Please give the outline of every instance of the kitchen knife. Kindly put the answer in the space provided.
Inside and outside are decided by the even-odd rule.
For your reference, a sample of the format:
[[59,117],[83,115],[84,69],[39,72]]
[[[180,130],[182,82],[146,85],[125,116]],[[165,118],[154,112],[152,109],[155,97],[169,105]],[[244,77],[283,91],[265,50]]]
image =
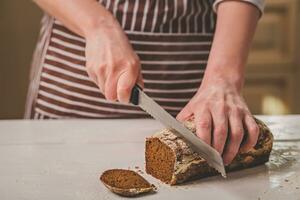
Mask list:
[[226,173],[221,155],[213,148],[209,145],[204,142],[183,125],[173,117],[159,105],[147,95],[143,91],[137,84],[132,90],[130,101],[132,104],[140,106],[144,110],[149,114],[168,128],[175,130],[175,134],[179,137],[183,138],[191,145],[192,149],[196,152],[203,158],[207,161],[208,164],[222,174],[223,177],[226,178]]

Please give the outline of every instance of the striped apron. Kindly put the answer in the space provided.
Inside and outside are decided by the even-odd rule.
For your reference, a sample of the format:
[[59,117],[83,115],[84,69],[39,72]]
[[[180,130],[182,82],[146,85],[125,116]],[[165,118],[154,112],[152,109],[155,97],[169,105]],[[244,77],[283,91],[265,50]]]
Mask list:
[[[117,19],[121,25],[140,60],[145,86],[144,91],[166,110],[174,116],[183,108],[196,92],[201,83],[210,50],[214,32],[215,18],[212,8],[213,1],[207,0],[103,0],[99,2],[109,10]],[[49,16],[45,16],[42,21],[42,27],[38,44],[35,51],[32,65],[31,78],[27,100],[25,117],[37,119],[78,118],[127,118],[148,117],[148,115],[137,106],[107,101],[93,82],[88,77],[85,66],[85,39],[75,34],[69,30],[58,20]]]

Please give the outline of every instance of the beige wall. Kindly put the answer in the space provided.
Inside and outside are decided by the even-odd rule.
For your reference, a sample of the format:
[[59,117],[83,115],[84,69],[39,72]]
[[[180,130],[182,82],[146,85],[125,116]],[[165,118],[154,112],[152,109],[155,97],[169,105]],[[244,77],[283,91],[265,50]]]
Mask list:
[[300,53],[299,49],[300,45],[299,34],[300,0],[266,0],[266,7],[263,17],[260,21],[255,35],[248,63],[244,93],[245,98],[249,105],[251,111],[256,114],[277,114],[300,113],[300,103],[299,89],[300,81],[299,77],[300,73],[299,57]]
[[1,0],[0,3],[0,75],[0,118],[21,118],[23,114],[28,82],[28,78],[31,59],[32,54],[38,34],[39,28],[39,23],[42,13],[32,1],[28,0]]

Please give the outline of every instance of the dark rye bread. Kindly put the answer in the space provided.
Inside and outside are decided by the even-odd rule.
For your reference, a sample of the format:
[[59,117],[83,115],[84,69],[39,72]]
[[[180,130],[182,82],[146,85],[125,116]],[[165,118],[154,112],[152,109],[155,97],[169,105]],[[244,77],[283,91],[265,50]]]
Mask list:
[[[207,162],[196,153],[180,138],[173,134],[171,130],[165,129],[146,139],[146,148],[145,152],[146,166],[146,172],[156,178],[171,185],[174,185],[188,181],[217,174],[217,172],[207,164]],[[265,124],[261,120],[255,119],[260,129],[260,132],[257,144],[249,151],[245,153],[239,152],[238,154],[230,165],[226,167],[226,172],[247,168],[261,164],[262,164],[268,161],[270,153],[272,149],[273,139],[273,135]],[[191,121],[186,121],[185,126],[195,133],[195,124]]]
[[122,196],[126,196],[130,197],[139,195],[139,194],[152,192],[157,189],[156,188],[153,184],[151,184],[145,179],[140,175],[134,171],[130,170],[122,169],[113,169],[103,172],[103,173],[100,178],[101,182],[110,190],[115,193]]

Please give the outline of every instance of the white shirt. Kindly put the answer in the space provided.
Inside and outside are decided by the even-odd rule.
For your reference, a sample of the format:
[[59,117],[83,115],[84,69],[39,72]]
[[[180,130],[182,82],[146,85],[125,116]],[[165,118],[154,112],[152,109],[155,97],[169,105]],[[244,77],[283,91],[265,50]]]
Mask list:
[[[257,7],[260,11],[262,15],[263,14],[265,2],[265,0],[240,0],[238,1],[250,3]],[[218,4],[224,1],[228,1],[226,0],[215,0],[214,5],[213,3],[213,8],[216,13],[217,9]]]

